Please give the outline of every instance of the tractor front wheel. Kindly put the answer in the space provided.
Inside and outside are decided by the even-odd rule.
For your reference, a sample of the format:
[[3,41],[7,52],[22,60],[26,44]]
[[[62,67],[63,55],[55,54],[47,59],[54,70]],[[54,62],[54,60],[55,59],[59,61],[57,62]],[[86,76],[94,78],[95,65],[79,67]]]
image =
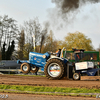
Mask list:
[[32,66],[30,71],[31,73],[35,73],[38,72],[39,68],[40,67]]
[[30,65],[27,63],[22,63],[20,67],[21,67],[21,71],[26,74],[30,72]]

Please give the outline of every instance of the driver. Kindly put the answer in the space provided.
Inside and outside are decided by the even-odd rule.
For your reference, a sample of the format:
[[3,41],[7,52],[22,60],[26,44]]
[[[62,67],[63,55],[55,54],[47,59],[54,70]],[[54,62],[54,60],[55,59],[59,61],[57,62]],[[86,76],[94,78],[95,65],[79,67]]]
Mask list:
[[56,54],[57,57],[60,57],[61,51],[61,49],[59,49],[56,51],[57,52],[52,54]]

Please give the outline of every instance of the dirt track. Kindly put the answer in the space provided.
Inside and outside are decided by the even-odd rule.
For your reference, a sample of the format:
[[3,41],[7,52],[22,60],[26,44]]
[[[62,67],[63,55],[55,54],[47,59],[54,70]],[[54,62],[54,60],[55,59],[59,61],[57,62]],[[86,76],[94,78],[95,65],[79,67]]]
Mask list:
[[27,94],[22,94],[8,93],[0,93],[0,95],[8,95],[8,98],[0,98],[0,100],[98,100],[99,98],[83,97],[78,97],[64,96],[56,96],[52,95],[54,96],[48,95],[41,95]]
[[[100,81],[96,81],[92,80],[93,81],[89,80],[91,81],[85,81],[83,76],[83,80],[77,81],[64,79],[60,80],[50,80],[45,77],[38,77],[28,76],[24,76],[10,75],[0,75],[0,84],[4,84],[17,85],[25,85],[40,86],[50,86],[54,87],[52,86],[61,87],[78,87],[83,88],[81,87],[90,88],[96,88],[100,89]],[[98,77],[99,78],[100,80],[100,77]],[[96,76],[95,78],[97,78]]]

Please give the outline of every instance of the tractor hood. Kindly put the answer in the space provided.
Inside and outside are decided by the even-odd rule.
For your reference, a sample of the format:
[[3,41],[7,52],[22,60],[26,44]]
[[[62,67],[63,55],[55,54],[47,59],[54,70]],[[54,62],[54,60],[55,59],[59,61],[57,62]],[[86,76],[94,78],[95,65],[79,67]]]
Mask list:
[[30,60],[32,56],[38,57],[41,58],[48,59],[50,56],[51,55],[47,52],[43,54],[41,53],[34,52],[30,52],[29,55],[29,60]]

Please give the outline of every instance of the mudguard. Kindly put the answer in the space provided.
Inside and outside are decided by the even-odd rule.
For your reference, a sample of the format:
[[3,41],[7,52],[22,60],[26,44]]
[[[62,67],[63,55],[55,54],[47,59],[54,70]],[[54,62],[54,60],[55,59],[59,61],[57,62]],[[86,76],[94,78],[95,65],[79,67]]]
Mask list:
[[52,59],[58,59],[62,61],[66,64],[68,61],[68,59],[58,57],[54,56],[56,57],[50,58],[46,61],[48,61]]

